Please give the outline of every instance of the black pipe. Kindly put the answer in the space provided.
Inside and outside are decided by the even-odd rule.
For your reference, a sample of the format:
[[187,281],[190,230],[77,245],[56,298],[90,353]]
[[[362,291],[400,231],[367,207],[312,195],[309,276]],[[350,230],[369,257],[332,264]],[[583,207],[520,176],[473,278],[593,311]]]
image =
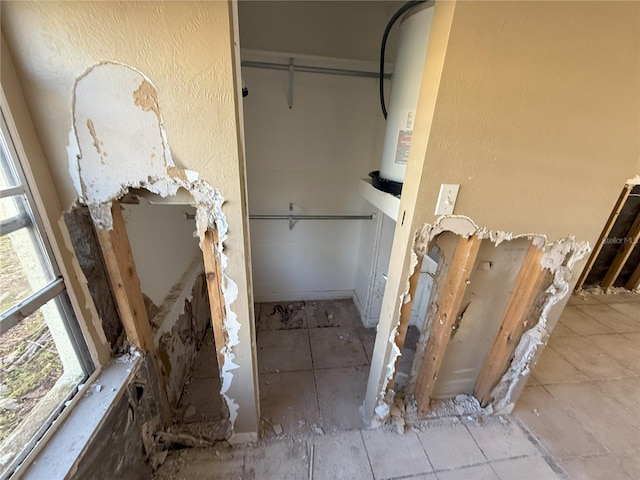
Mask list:
[[379,83],[379,92],[382,111],[385,119],[387,118],[387,113],[384,96],[384,69],[386,45],[387,39],[391,29],[400,16],[412,8],[426,1],[427,0],[412,0],[403,5],[392,17],[389,21],[385,29],[382,39],[381,45],[380,60]]

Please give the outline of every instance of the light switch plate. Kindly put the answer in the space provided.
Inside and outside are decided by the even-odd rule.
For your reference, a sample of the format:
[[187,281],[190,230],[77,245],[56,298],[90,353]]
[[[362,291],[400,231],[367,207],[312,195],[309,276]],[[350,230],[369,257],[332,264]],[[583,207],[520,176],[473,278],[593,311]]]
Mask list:
[[454,208],[458,193],[460,185],[454,184],[442,184],[440,190],[439,196],[435,210],[435,215],[449,215],[453,214]]

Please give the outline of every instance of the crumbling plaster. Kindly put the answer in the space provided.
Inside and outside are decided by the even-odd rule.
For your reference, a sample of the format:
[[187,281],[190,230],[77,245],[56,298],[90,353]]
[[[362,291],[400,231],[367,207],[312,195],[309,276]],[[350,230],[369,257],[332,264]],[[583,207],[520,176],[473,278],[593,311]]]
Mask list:
[[247,406],[236,424],[236,433],[246,433],[251,439],[257,431],[258,416],[255,372],[251,364],[254,332],[252,327],[253,305],[250,284],[248,222],[246,218],[245,179],[238,95],[231,5],[227,2],[2,2],[2,31],[11,52],[36,131],[45,151],[59,203],[58,219],[76,198],[76,191],[69,176],[66,150],[71,114],[72,93],[76,79],[91,66],[109,60],[116,60],[144,71],[162,93],[164,127],[171,140],[171,152],[175,161],[186,168],[198,172],[202,180],[217,187],[226,200],[223,210],[231,227],[228,233],[226,252],[228,256],[227,273],[237,282],[238,292],[234,310],[242,322],[238,333],[244,341],[236,347],[237,362],[244,367],[236,371],[241,386],[236,399]]
[[[130,188],[147,190],[163,197],[174,196],[180,188],[189,192],[196,210],[196,227],[201,249],[215,248],[221,264],[222,280],[221,285],[225,306],[225,316],[222,327],[225,332],[225,344],[221,352],[223,362],[220,368],[222,385],[221,394],[226,402],[232,428],[238,417],[239,403],[233,396],[239,389],[237,385],[232,389],[234,370],[238,369],[235,348],[240,344],[239,331],[241,326],[233,309],[238,295],[238,286],[227,273],[228,259],[223,249],[228,230],[227,218],[222,210],[223,198],[219,191],[200,179],[197,172],[180,169],[173,162],[163,125],[158,92],[149,79],[133,68],[117,63],[101,63],[80,76],[74,89],[72,132],[69,136],[69,167],[80,200],[89,207],[96,228],[107,230],[113,229],[111,203],[126,194]],[[210,229],[218,231],[218,243],[214,246],[205,241],[205,232]],[[170,390],[170,396],[175,399],[176,393]]]

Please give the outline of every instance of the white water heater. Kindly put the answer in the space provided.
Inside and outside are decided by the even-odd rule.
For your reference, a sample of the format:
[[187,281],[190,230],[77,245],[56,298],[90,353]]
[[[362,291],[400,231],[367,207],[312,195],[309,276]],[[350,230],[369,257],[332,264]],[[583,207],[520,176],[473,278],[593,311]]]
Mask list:
[[409,11],[401,21],[397,51],[389,104],[380,175],[381,179],[402,183],[404,179],[406,167],[413,130],[416,110],[425,61],[434,7],[431,2]]

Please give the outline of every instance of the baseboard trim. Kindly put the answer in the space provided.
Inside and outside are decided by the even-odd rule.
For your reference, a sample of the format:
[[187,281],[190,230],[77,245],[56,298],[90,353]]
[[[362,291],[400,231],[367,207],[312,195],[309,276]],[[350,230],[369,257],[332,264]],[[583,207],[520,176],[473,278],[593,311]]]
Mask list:
[[310,300],[326,300],[350,298],[355,300],[355,294],[354,290],[333,290],[331,291],[294,292],[283,293],[263,294],[254,294],[254,301],[258,303],[269,302],[286,302]]

